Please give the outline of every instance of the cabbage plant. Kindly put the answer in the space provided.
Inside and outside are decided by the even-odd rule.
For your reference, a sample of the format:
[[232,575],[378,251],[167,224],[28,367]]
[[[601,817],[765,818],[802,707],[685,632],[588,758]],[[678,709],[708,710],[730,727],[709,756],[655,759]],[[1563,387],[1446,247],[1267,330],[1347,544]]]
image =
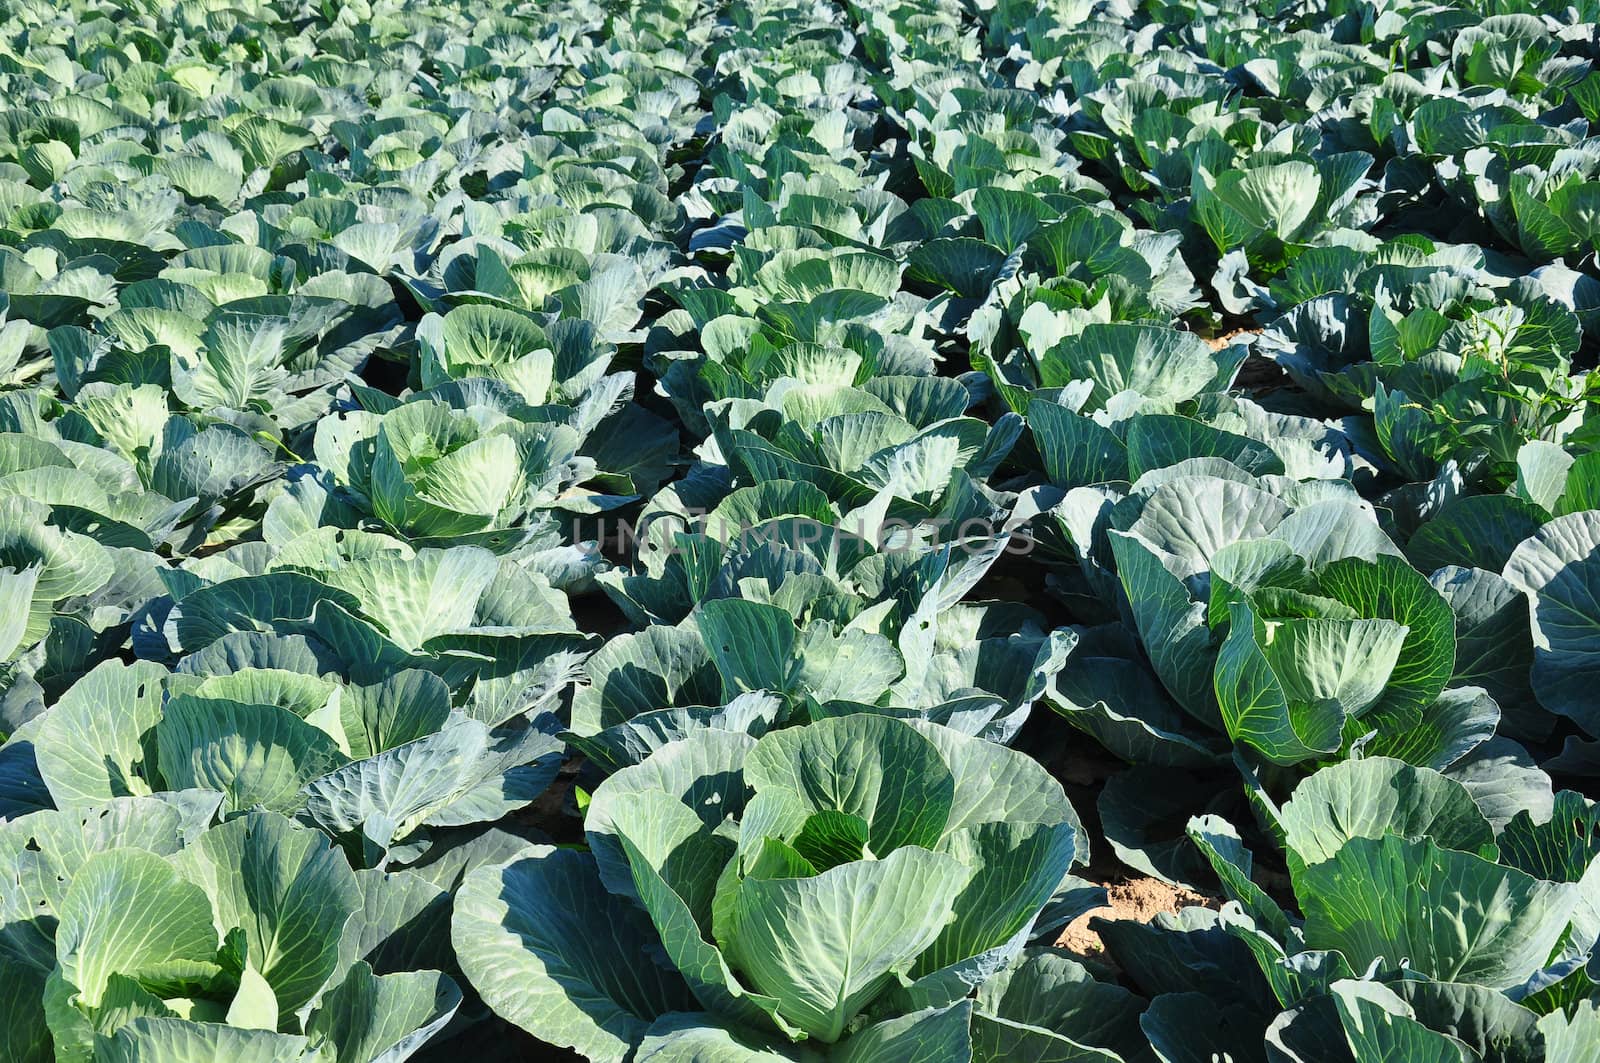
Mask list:
[[[931,1037],[955,1058],[991,1058],[982,1045],[1006,1042],[984,1025],[1003,1022],[993,997],[974,1006],[966,998],[1018,958],[1040,913],[1087,855],[1086,837],[1058,784],[1020,753],[932,724],[858,712],[759,737],[703,728],[608,777],[590,799],[585,821],[587,851],[536,846],[508,863],[470,873],[458,901],[452,936],[464,969],[492,1008],[542,1038],[596,1058],[623,1058],[633,1049],[672,1057],[725,1041],[762,1045],[778,1059],[815,1051],[846,1058],[905,1058]],[[1023,1036],[1067,1049],[1071,1035],[1029,1030]],[[626,970],[606,960],[625,952],[641,961]]]

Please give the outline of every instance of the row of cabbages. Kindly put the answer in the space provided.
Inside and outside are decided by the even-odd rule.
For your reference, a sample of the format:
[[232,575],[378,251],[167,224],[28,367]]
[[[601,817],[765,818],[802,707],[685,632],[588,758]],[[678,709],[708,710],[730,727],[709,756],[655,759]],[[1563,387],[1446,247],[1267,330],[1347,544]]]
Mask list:
[[[1,1057],[10,1060],[396,1061],[484,1019],[449,941],[453,897],[466,870],[516,855],[531,839],[497,824],[548,790],[565,757],[559,715],[599,638],[579,630],[565,592],[591,582],[601,559],[565,522],[657,488],[678,453],[676,428],[632,402],[635,374],[613,363],[639,323],[643,296],[674,268],[677,219],[663,166],[693,133],[671,113],[700,92],[658,45],[689,12],[644,6],[627,34],[593,3],[554,4],[536,17],[449,5],[156,4],[9,7],[0,264],[7,322],[0,330],[0,652],[5,664],[0,784]],[[649,117],[618,104],[657,91],[662,113]]]
[[[591,1059],[685,1063],[986,1060],[1587,1063],[1600,1036],[1600,722],[1600,389],[1595,382],[1600,90],[1592,11],[1356,4],[1274,11],[1232,3],[568,0],[538,5],[73,2],[8,6],[0,68],[0,1057],[25,1063],[370,1063],[462,1053],[527,1059],[526,1033]],[[1086,874],[1119,865],[1216,899],[1147,921],[1096,920],[1103,955],[1070,955],[1054,942],[1106,895]],[[1118,764],[1076,812],[1055,773]]]

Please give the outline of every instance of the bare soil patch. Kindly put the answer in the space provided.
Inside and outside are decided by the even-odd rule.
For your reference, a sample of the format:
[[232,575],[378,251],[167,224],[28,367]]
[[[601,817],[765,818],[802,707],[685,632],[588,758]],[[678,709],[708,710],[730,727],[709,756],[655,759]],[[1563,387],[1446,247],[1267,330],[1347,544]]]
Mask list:
[[1106,962],[1105,948],[1100,936],[1089,926],[1092,919],[1149,921],[1163,913],[1175,913],[1182,908],[1196,905],[1214,909],[1220,906],[1220,901],[1149,877],[1138,877],[1105,884],[1109,904],[1086,913],[1067,926],[1055,942],[1057,946],[1080,956]]

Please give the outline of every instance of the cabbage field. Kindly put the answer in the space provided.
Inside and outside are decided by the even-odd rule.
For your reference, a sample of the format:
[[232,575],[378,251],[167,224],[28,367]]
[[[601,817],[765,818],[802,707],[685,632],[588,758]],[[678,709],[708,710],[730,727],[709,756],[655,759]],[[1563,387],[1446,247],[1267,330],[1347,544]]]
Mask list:
[[1600,1063],[1600,246],[1600,4],[1487,0],[0,0],[0,1063],[495,1063],[514,1059],[726,1063]]

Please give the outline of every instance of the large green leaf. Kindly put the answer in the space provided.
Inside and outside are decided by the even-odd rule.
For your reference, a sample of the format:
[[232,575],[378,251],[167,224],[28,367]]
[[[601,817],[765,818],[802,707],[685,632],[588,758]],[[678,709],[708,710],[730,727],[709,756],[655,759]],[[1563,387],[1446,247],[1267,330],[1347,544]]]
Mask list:
[[1379,713],[1416,713],[1432,703],[1443,689],[1455,666],[1454,618],[1448,604],[1420,573],[1394,555],[1381,555],[1369,561],[1355,557],[1340,558],[1324,566],[1317,574],[1318,588],[1355,609],[1361,616],[1387,619],[1407,627],[1403,646],[1385,682],[1382,696],[1372,708]]
[[54,961],[53,924],[72,880],[91,855],[119,848],[139,849],[166,857],[178,851],[188,840],[199,834],[218,807],[220,795],[196,790],[145,797],[123,797],[100,803],[77,805],[66,811],[46,810],[8,821],[0,829],[0,865],[5,867],[9,890],[0,900],[0,950],[19,960],[49,969]]
[[360,759],[381,753],[438,731],[450,716],[450,692],[445,683],[435,674],[417,669],[409,669],[392,673],[376,684],[347,686],[342,689],[339,704],[341,728],[351,756]]
[[1258,165],[1246,170],[1229,171],[1218,178],[1213,189],[1216,198],[1244,219],[1247,224],[1285,241],[1310,217],[1317,203],[1321,182],[1316,167],[1309,163],[1295,160],[1271,165]]
[[722,679],[725,696],[731,698],[747,691],[766,689],[781,693],[788,690],[793,676],[796,629],[791,616],[784,610],[771,605],[730,598],[704,602],[696,614],[696,620],[706,649],[710,654]]
[[1429,573],[1447,565],[1479,568],[1499,573],[1520,541],[1537,532],[1544,519],[1535,506],[1510,495],[1474,495],[1457,499],[1445,506],[1438,515],[1419,527],[1406,546],[1406,555],[1422,572]]
[[1586,511],[1555,518],[1516,548],[1506,566],[1505,577],[1528,596],[1534,647],[1532,678],[1535,694],[1547,709],[1572,717],[1592,733],[1600,733],[1600,717],[1596,716],[1592,690],[1600,672],[1593,660],[1593,649],[1600,634],[1600,524],[1600,511]]
[[1216,661],[1217,645],[1208,623],[1206,604],[1192,597],[1180,578],[1172,574],[1151,546],[1138,537],[1112,530],[1109,540],[1116,559],[1117,573],[1132,610],[1133,620],[1154,670],[1179,706],[1204,723],[1221,726],[1211,673]]
[[971,1005],[964,1000],[945,1007],[928,1009],[888,1018],[865,1027],[852,1035],[837,1048],[835,1057],[844,1063],[960,1063],[972,1057]]
[[123,847],[96,854],[83,863],[62,900],[55,942],[60,974],[77,989],[85,1005],[98,1006],[112,975],[161,980],[204,977],[219,970],[215,966],[219,937],[213,923],[213,908],[203,888],[184,879],[168,861],[153,853]]
[[1080,334],[1069,336],[1039,359],[1040,382],[1047,387],[1061,387],[1079,379],[1093,382],[1093,393],[1087,408],[1098,408],[1120,392],[1133,391],[1155,404],[1168,407],[1199,395],[1213,380],[1219,368],[1209,347],[1196,335],[1156,325],[1118,322],[1088,325]]
[[6,1059],[18,1063],[51,1063],[55,1057],[44,1010],[45,972],[35,966],[9,960],[0,964],[0,1050]]
[[[663,857],[692,836],[713,834],[727,817],[740,817],[745,809],[749,789],[743,770],[756,741],[746,734],[704,728],[690,733],[683,741],[667,744],[640,763],[617,772],[595,790],[585,821],[585,831],[602,879],[612,891],[626,897],[633,895],[635,873],[622,847],[621,838],[628,828],[649,830],[655,842],[641,834],[634,844],[650,854]],[[704,839],[692,841],[696,853]],[[685,819],[679,811],[687,811],[693,820]]]
[[98,666],[66,692],[40,720],[34,742],[39,771],[59,807],[123,796],[147,794],[161,786],[155,763],[154,728],[161,718],[165,669],[150,662],[123,663],[110,660]]
[[[641,1041],[652,1022],[668,1012],[696,1010],[696,1003],[679,977],[649,958],[657,936],[648,919],[636,908],[609,893],[599,879],[592,858],[581,852],[536,846],[508,864],[480,868],[468,874],[458,894],[452,923],[455,952],[469,981],[497,1013],[549,1043],[573,1049],[594,1060],[621,1060]],[[636,963],[618,964],[621,956],[634,956]]]
[[155,730],[164,775],[172,785],[223,791],[229,812],[258,806],[286,813],[298,812],[304,801],[302,790],[307,784],[348,762],[331,736],[284,708],[181,694],[171,700]]
[[1332,994],[1350,1050],[1355,1059],[1402,1059],[1419,1063],[1469,1063],[1472,1057],[1463,1045],[1446,1035],[1432,1031],[1416,1020],[1403,1000],[1381,985],[1343,980],[1332,987]]
[[1494,831],[1464,787],[1446,776],[1390,758],[1376,757],[1336,762],[1305,779],[1279,813],[1291,863],[1314,864],[1333,857],[1348,840],[1359,837],[1373,839],[1393,835],[1416,841],[1427,839],[1444,848],[1494,857]]
[[499,564],[491,552],[473,547],[459,547],[446,550],[424,549],[407,558],[394,555],[366,557],[346,563],[322,574],[327,584],[352,594],[365,614],[380,623],[388,636],[404,649],[415,651],[432,636],[470,627],[480,598],[497,576]]
[[1465,686],[1445,690],[1415,718],[1399,711],[1369,713],[1360,726],[1376,728],[1363,750],[1370,756],[1391,756],[1419,766],[1443,770],[1493,737],[1501,720],[1501,711],[1491,697],[1481,688]]
[[1380,958],[1391,968],[1406,960],[1412,968],[1439,980],[1473,982],[1499,989],[1515,986],[1542,967],[1566,929],[1579,896],[1572,885],[1542,881],[1475,855],[1441,848],[1429,840],[1414,841],[1394,835],[1349,840],[1330,857],[1294,874],[1295,890],[1306,916],[1305,938],[1308,948],[1338,949],[1357,971]]
[[1126,447],[1113,431],[1091,419],[1051,402],[1036,398],[1028,407],[1027,420],[1050,482],[1064,489],[1129,479],[1129,462]]
[[212,903],[219,935],[239,926],[244,932],[251,964],[267,979],[282,1015],[291,1015],[313,1000],[338,967],[340,938],[346,922],[361,906],[361,891],[342,853],[330,848],[325,835],[270,812],[249,812],[210,829],[172,861],[182,874],[203,886]]
[[[775,1023],[785,1034],[796,1035],[800,1031],[779,1013],[781,1000],[773,996],[749,991],[729,965],[728,959],[718,947],[711,944],[703,926],[706,914],[695,912],[665,875],[667,868],[658,869],[625,835],[619,839],[632,873],[632,887],[655,925],[667,954],[693,994],[703,1005],[733,1021],[759,1029]],[[735,879],[729,879],[738,866],[729,861],[715,883],[722,891],[712,901],[711,921],[717,940],[725,947],[738,895]],[[807,873],[813,870],[791,849],[770,839],[762,848],[756,866],[765,871]],[[697,864],[696,870],[713,870],[705,857],[722,855],[717,845],[695,845],[687,862]],[[678,882],[693,881],[692,877],[679,873],[673,876]],[[759,821],[756,803],[751,803],[752,821]],[[776,858],[763,865],[759,861],[775,852]]]
[[1067,823],[1075,828],[1075,863],[1088,863],[1089,840],[1059,781],[1030,756],[994,742],[961,733],[949,727],[923,721],[905,722],[937,747],[955,782],[945,837],[960,830],[987,823]]
[[452,1017],[460,1003],[462,994],[449,977],[436,971],[408,971],[376,976],[365,962],[357,963],[338,986],[326,993],[305,1029],[313,1045],[324,1036],[333,1046],[336,1063],[364,1063],[379,1059],[401,1061],[409,1057]]
[[301,1036],[235,1028],[212,1023],[197,1023],[175,1018],[139,1018],[118,1030],[114,1037],[101,1041],[96,1047],[96,1060],[105,1063],[311,1063],[318,1058],[308,1047],[307,1039]]
[[1061,952],[1032,948],[1014,965],[979,988],[973,1015],[974,1059],[981,1061],[996,1061],[1021,1057],[1101,1063],[1135,1059],[1145,1051],[1144,1038],[1137,1023],[1144,1001],[1120,986],[1095,980],[1081,964]]
[[868,846],[880,857],[910,844],[932,849],[944,834],[952,814],[956,780],[937,747],[909,725],[887,717],[858,715],[820,720],[806,727],[773,732],[757,743],[745,765],[745,781],[758,792],[781,790],[793,795],[810,811],[836,811],[860,817],[868,826]]
[[1400,652],[1407,629],[1388,620],[1295,619],[1281,622],[1261,619],[1248,604],[1231,606],[1229,633],[1218,656],[1215,678],[1217,698],[1228,733],[1278,764],[1292,764],[1339,749],[1344,722],[1351,715],[1366,708],[1379,696]]
[[1502,1055],[1511,1059],[1536,1055],[1538,1042],[1537,1013],[1525,1004],[1514,1003],[1500,992],[1478,985],[1407,979],[1390,986],[1409,1006],[1416,1019],[1430,1029],[1454,1038],[1486,1058]]
[[1590,1000],[1578,1003],[1571,1015],[1555,1012],[1542,1018],[1538,1024],[1545,1041],[1547,1063],[1594,1063],[1600,1059],[1600,1004]]
[[611,639],[586,662],[585,669],[591,683],[575,691],[571,725],[578,734],[591,735],[635,716],[671,705],[705,705],[719,699],[720,688],[714,666],[699,633],[691,627],[669,627],[658,625]]
[[1027,930],[1073,865],[1080,830],[1071,822],[1050,823],[992,822],[965,828],[945,838],[940,850],[954,856],[973,871],[954,904],[954,919],[943,928],[932,946],[918,959],[916,975],[928,974],[1010,944],[1019,933]]
[[304,811],[319,825],[336,835],[359,830],[371,844],[383,849],[407,837],[424,823],[438,818],[453,826],[498,817],[531,801],[552,779],[562,747],[558,739],[532,728],[500,733],[454,711],[438,731],[328,772],[311,781],[304,789]]
[[1169,414],[1149,414],[1133,418],[1126,435],[1129,479],[1136,479],[1148,471],[1167,468],[1196,457],[1218,457],[1257,475],[1281,474],[1284,470],[1283,461],[1267,443],[1213,426],[1192,418]]
[[319,603],[332,602],[352,611],[360,607],[357,599],[309,576],[294,572],[280,571],[257,576],[244,576],[201,587],[185,595],[180,603],[177,624],[178,644],[186,651],[196,651],[233,632],[268,631],[275,629],[275,621],[302,620],[312,617]]
[[707,1013],[680,1013],[666,1016],[652,1025],[634,1057],[639,1063],[795,1063],[796,1058],[803,1058],[804,1050],[795,1050],[778,1038],[767,1038],[747,1029],[723,1025]]
[[954,858],[906,844],[880,860],[848,863],[807,878],[745,878],[737,887],[732,933],[725,948],[730,959],[757,989],[777,999],[783,1016],[822,1041],[837,1041],[854,1015],[879,994],[895,975],[906,971],[918,955],[933,943],[968,876]]

